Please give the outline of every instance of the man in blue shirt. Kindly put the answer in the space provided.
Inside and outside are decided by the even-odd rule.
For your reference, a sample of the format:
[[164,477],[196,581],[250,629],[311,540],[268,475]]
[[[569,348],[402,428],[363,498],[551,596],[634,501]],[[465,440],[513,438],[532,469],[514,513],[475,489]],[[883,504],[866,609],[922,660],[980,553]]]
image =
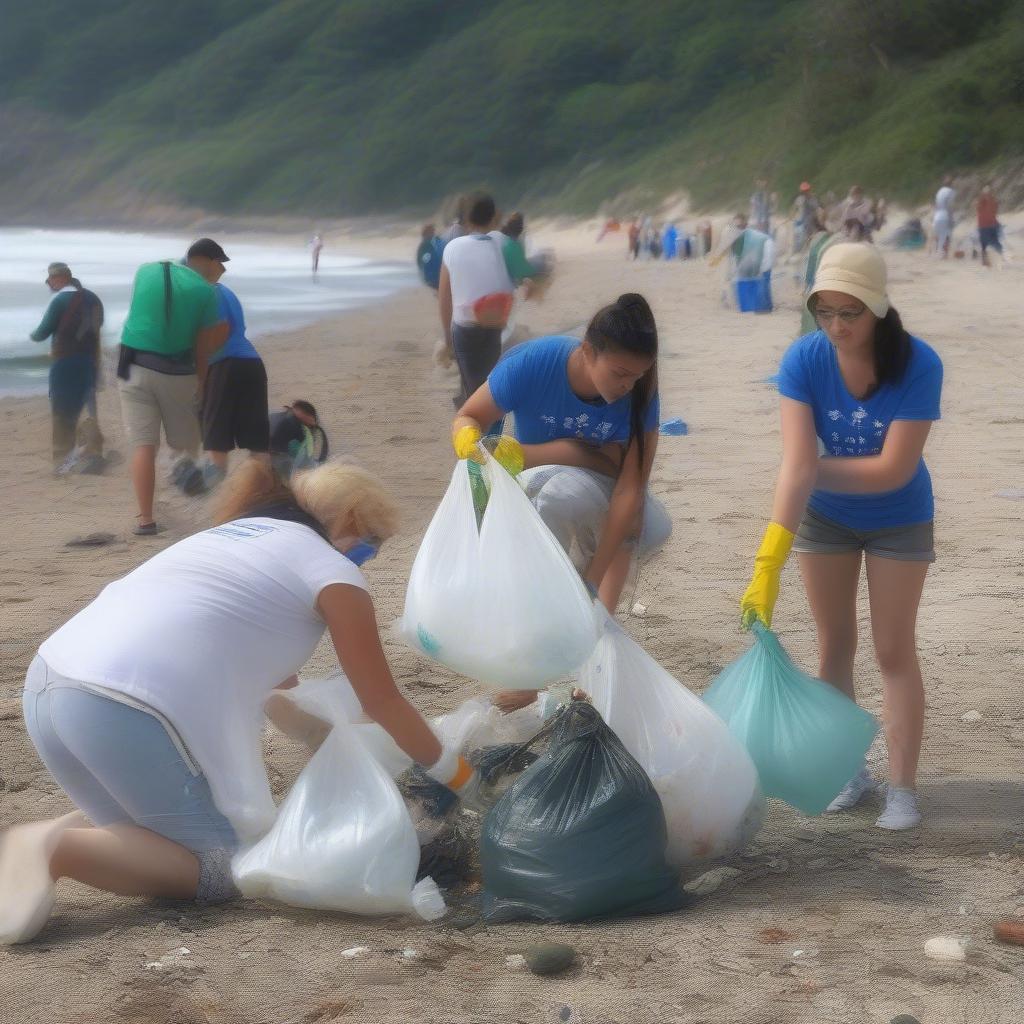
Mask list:
[[229,452],[237,448],[268,458],[270,434],[266,371],[258,352],[246,336],[244,313],[237,297],[231,290],[219,283],[229,258],[219,244],[208,238],[201,238],[189,248],[185,263],[216,287],[222,318],[229,324],[229,336],[222,346],[210,355],[202,400],[201,418],[204,450],[208,453],[209,464],[203,469],[207,484],[213,486],[226,475]]

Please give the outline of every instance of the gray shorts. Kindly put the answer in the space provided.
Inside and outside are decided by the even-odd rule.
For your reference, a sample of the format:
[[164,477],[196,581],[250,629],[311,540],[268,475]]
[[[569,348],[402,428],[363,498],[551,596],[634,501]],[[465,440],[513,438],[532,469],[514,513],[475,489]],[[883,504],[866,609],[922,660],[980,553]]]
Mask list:
[[863,550],[868,554],[897,560],[935,562],[933,531],[933,521],[915,524],[870,530],[857,530],[827,519],[808,508],[797,532],[792,551],[813,554],[836,554]]
[[46,768],[72,801],[96,827],[129,823],[147,828],[190,850],[200,863],[197,902],[216,903],[237,896],[231,873],[231,857],[239,845],[233,827],[215,805],[207,780],[156,716],[82,688],[78,682],[61,677],[37,655],[27,672],[23,703],[27,730]]

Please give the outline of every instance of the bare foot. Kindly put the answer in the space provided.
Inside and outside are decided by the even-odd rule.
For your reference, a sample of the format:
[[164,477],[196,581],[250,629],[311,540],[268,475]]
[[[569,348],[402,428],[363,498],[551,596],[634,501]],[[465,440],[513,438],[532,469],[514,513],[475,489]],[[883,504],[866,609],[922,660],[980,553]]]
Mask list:
[[503,690],[494,694],[492,702],[502,713],[507,714],[528,706],[537,700],[539,691],[535,690]]
[[62,833],[68,828],[87,826],[87,822],[81,812],[76,811],[57,819],[30,823],[10,828],[0,838],[0,946],[30,941],[44,926],[52,908],[54,896],[54,881],[50,873],[50,861]]

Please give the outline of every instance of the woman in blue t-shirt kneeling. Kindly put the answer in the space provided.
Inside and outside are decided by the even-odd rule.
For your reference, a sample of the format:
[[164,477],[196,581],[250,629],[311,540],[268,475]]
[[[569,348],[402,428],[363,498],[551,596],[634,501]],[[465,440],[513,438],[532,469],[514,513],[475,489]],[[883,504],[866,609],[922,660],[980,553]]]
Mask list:
[[[543,337],[515,347],[498,363],[486,381],[464,404],[453,424],[453,442],[459,458],[474,458],[482,432],[512,412],[515,419],[515,438],[503,436],[496,454],[506,464],[520,460],[525,470],[519,478],[541,516],[568,553],[575,555],[583,577],[609,610],[617,608],[634,550],[643,559],[663,544],[671,533],[671,523],[662,503],[648,494],[647,485],[658,443],[657,328],[650,307],[642,296],[628,293],[602,309],[592,318],[582,341],[562,336]],[[525,691],[522,701],[498,700],[504,708],[528,700]]]
[[[943,364],[930,346],[905,332],[898,314],[888,303],[886,266],[876,248],[863,242],[835,245],[824,253],[807,303],[820,329],[797,340],[784,355],[779,375],[783,454],[769,526],[756,559],[753,579],[741,603],[744,625],[758,618],[770,626],[781,570],[791,547],[800,554],[800,567],[818,634],[821,677],[854,699],[853,668],[858,636],[856,604],[863,552],[866,566],[874,647],[883,679],[889,778],[886,806],[876,825],[893,830],[915,827],[921,821],[914,787],[924,726],[924,688],[916,649],[915,624],[928,566],[934,559],[932,486],[922,455],[932,422],[939,419]],[[850,810],[876,787],[864,766],[828,809]]]

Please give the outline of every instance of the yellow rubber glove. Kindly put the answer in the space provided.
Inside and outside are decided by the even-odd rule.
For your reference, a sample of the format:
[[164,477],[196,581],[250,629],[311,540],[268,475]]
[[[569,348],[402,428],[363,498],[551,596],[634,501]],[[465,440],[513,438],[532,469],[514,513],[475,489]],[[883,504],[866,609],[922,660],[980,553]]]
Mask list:
[[749,629],[756,618],[766,626],[770,628],[774,606],[778,597],[781,572],[790,552],[794,539],[794,534],[781,525],[773,522],[767,527],[755,559],[753,577],[740,603],[743,628]]
[[482,437],[482,433],[479,427],[468,425],[461,428],[453,437],[453,445],[455,453],[460,460],[472,459],[474,461],[479,461],[478,445]]
[[[503,434],[497,441],[491,453],[495,460],[513,476],[518,476],[524,469],[525,457],[521,444],[513,437]],[[456,433],[453,440],[453,447],[458,458],[478,462],[483,461],[478,447],[482,437],[479,427],[466,425]]]

